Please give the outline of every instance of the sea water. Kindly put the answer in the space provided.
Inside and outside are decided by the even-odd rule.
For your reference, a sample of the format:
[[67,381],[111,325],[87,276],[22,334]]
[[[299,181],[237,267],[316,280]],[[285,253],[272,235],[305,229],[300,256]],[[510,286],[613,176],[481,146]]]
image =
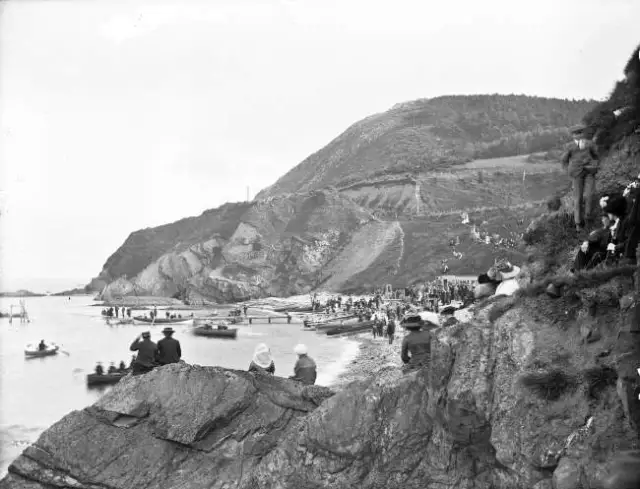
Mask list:
[[[143,331],[150,330],[154,341],[161,339],[163,326],[137,325],[109,326],[90,296],[75,296],[70,300],[66,297],[46,297],[25,299],[31,322],[23,325],[16,317],[11,325],[8,318],[0,318],[0,477],[4,476],[9,464],[48,427],[70,412],[90,405],[111,388],[91,389],[86,388],[86,375],[92,372],[97,362],[101,361],[106,369],[112,361],[117,365],[122,359],[128,365],[132,354],[129,350],[130,343]],[[192,325],[174,324],[174,337],[180,341],[184,360],[192,364],[220,366],[235,369],[247,370],[256,344],[264,342],[270,347],[276,366],[276,375],[286,377],[292,374],[296,358],[293,349],[296,344],[304,343],[318,366],[317,384],[330,386],[358,353],[358,344],[351,340],[330,338],[304,330],[299,322],[288,323],[280,320],[271,324],[238,325],[238,338],[234,340],[198,337],[190,333]],[[50,357],[26,359],[24,355],[25,344],[36,344],[42,339],[61,345],[61,353]],[[18,299],[0,299],[0,311],[8,311],[11,304],[18,304]],[[226,316],[231,307],[220,306],[220,316]],[[186,316],[191,311],[175,311]],[[160,318],[165,311],[159,311]]]

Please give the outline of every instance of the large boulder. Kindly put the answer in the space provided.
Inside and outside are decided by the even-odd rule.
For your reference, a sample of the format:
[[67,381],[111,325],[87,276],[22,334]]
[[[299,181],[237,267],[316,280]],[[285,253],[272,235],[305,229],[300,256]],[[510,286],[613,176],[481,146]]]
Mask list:
[[317,386],[305,387],[293,381],[218,368],[193,366],[182,363],[159,368],[146,375],[126,378],[92,407],[71,413],[50,428],[11,465],[8,476],[0,484],[1,489],[68,487],[79,489],[181,488],[210,489],[236,487],[262,458],[276,446],[286,431],[297,424],[298,419],[314,409],[333,393],[326,388]]

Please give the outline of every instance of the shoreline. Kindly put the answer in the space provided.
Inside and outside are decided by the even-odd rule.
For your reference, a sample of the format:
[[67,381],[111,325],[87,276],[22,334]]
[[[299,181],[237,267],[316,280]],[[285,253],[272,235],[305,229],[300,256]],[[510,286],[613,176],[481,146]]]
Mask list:
[[386,372],[392,372],[401,371],[402,363],[400,356],[401,346],[405,333],[396,334],[393,344],[389,346],[387,338],[373,338],[371,332],[367,332],[350,338],[351,341],[357,342],[358,346],[357,354],[345,366],[337,376],[330,386],[333,390],[340,391],[347,387],[349,384],[369,378],[373,376],[379,377]]

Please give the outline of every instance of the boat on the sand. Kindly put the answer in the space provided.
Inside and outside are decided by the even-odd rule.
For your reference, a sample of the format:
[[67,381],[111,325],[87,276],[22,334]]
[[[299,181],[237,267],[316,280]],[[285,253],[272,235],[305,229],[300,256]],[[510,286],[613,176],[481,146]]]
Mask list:
[[370,330],[375,321],[366,321],[352,325],[339,326],[332,329],[327,330],[326,333],[327,336],[332,336],[344,334],[358,333],[365,332]]
[[155,320],[151,318],[142,316],[137,316],[133,318],[135,321],[147,324],[173,324],[184,323],[194,320],[190,317],[184,318],[155,318]]
[[120,371],[112,373],[98,374],[95,373],[89,374],[86,377],[87,386],[106,385],[112,385],[117,383],[124,377],[129,374],[131,370],[128,369],[124,371]]
[[193,334],[197,336],[201,336],[221,338],[236,338],[238,329],[236,328],[229,328],[223,325],[215,325],[205,324],[207,325],[200,326],[193,329]]
[[59,349],[59,346],[52,343],[48,343],[50,344],[46,344],[46,348],[44,350],[40,350],[38,345],[33,345],[31,344],[26,346],[24,351],[25,357],[30,358],[42,357],[56,355]]

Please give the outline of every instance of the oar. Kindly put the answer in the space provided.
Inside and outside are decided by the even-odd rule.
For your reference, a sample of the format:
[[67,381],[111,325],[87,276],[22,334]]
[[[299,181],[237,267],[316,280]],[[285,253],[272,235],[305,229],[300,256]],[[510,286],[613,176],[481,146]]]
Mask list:
[[58,351],[65,354],[65,355],[70,356],[70,353],[66,351],[61,349],[61,346],[63,345],[57,345],[54,343],[51,344],[54,346],[58,346]]

